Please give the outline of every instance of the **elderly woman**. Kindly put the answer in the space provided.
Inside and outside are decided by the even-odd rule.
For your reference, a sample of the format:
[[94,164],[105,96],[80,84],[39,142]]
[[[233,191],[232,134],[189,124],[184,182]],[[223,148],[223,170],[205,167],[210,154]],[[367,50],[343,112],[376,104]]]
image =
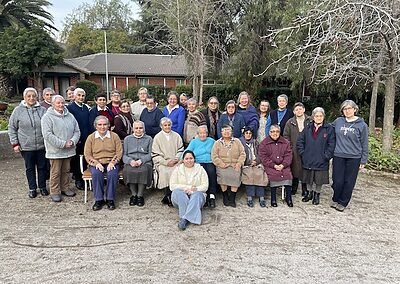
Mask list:
[[270,128],[268,137],[263,140],[259,147],[259,157],[263,164],[269,180],[271,189],[271,207],[277,207],[277,202],[276,193],[278,187],[284,186],[285,190],[285,201],[289,207],[293,207],[292,196],[291,198],[292,180],[292,176],[290,167],[292,160],[292,152],[289,141],[280,135],[281,131],[279,125],[273,124]]
[[221,115],[221,113],[219,110],[219,102],[217,96],[213,96],[208,99],[207,108],[206,108],[201,111],[204,115],[206,119],[206,122],[208,130],[209,136],[213,138],[214,139],[218,139],[217,134],[217,124]]
[[247,205],[250,207],[254,207],[254,202],[253,200],[255,196],[259,196],[259,201],[260,207],[266,207],[266,203],[264,198],[265,192],[265,188],[268,184],[268,179],[263,166],[259,158],[258,151],[259,143],[254,139],[253,135],[254,131],[251,127],[245,127],[243,135],[240,139],[243,145],[246,154],[246,158],[242,172],[242,184],[244,184],[246,188],[247,200]]
[[278,107],[276,110],[272,110],[269,114],[267,119],[265,131],[268,136],[270,127],[272,124],[276,124],[280,127],[281,131],[281,135],[283,135],[284,129],[286,124],[288,120],[294,116],[293,112],[291,109],[287,108],[288,102],[288,96],[284,94],[282,94],[277,97],[277,101]]
[[[333,127],[325,121],[325,112],[323,108],[317,107],[312,112],[312,122],[306,125],[304,129],[300,134],[297,141],[297,152],[301,157],[303,170],[301,180],[307,184],[307,189],[306,194],[302,200],[304,203],[312,200],[312,204],[317,205],[320,203],[320,195],[323,184],[329,184],[329,162],[332,157],[335,146],[335,136]],[[314,183],[315,185],[315,190],[311,190]]]
[[212,161],[211,155],[213,146],[215,142],[214,138],[208,137],[207,125],[203,125],[198,127],[197,133],[197,137],[191,141],[187,148],[187,150],[193,151],[196,157],[196,161],[206,170],[208,178],[207,203],[206,204],[211,208],[216,208],[215,199],[217,188],[217,181],[216,170],[215,166]]
[[40,106],[37,100],[38,96],[37,91],[33,88],[26,88],[23,93],[23,99],[19,105],[14,109],[9,119],[8,130],[9,139],[15,153],[21,153],[25,163],[26,176],[28,181],[28,196],[34,199],[37,195],[37,188],[39,188],[41,195],[46,196],[50,193],[46,190],[47,162],[45,155],[45,149],[41,126],[41,120],[47,110]]
[[237,109],[237,113],[243,116],[245,122],[245,126],[248,127],[252,128],[254,132],[253,136],[256,138],[259,126],[259,120],[257,111],[255,107],[251,104],[251,100],[250,96],[246,91],[242,91],[239,95],[237,101],[238,106]]
[[265,129],[267,120],[270,110],[270,105],[269,101],[265,100],[262,100],[259,105],[258,113],[259,115],[259,126],[257,134],[257,141],[260,143],[264,140],[266,136]]
[[[229,124],[222,127],[222,137],[214,143],[212,154],[212,160],[216,167],[217,181],[221,188],[223,195],[223,202],[225,206],[229,206],[236,207],[236,194],[241,182],[241,169],[245,161],[246,156],[244,148],[239,139],[232,137],[232,128]],[[228,192],[228,187],[232,188],[230,194]]]
[[187,117],[185,121],[183,136],[183,140],[185,145],[187,145],[196,137],[197,133],[198,127],[202,125],[206,125],[206,120],[204,114],[197,110],[197,100],[193,98],[190,98],[187,102]]
[[152,151],[152,138],[145,134],[144,123],[141,121],[135,121],[133,125],[133,134],[126,137],[123,144],[123,161],[125,165],[123,171],[125,184],[127,184],[131,192],[131,196],[129,204],[131,206],[136,205],[140,207],[144,206],[144,199],[143,195],[145,187],[151,185],[152,177],[152,159],[151,155]]
[[246,126],[245,121],[242,115],[238,114],[236,110],[236,105],[234,101],[230,100],[226,103],[225,108],[226,112],[223,113],[220,118],[217,124],[217,134],[218,138],[222,138],[222,132],[221,130],[224,125],[229,125],[232,129],[233,133],[233,137],[238,138],[242,137],[242,129]]
[[[92,177],[93,191],[95,199],[95,202],[92,208],[94,211],[101,210],[106,203],[109,210],[115,210],[115,200],[116,190],[118,182],[119,162],[122,156],[122,144],[120,139],[116,133],[109,131],[110,123],[107,117],[100,115],[95,118],[94,125],[96,131],[90,135],[89,135],[85,144],[84,155],[89,167]],[[107,178],[106,193],[106,201],[104,201],[104,174]]]
[[294,106],[294,117],[290,118],[287,122],[284,131],[283,136],[290,142],[292,149],[293,156],[291,168],[292,173],[293,177],[292,186],[292,195],[296,194],[300,179],[302,182],[302,196],[305,196],[307,193],[307,184],[302,179],[302,165],[300,156],[297,151],[296,145],[297,141],[299,135],[303,130],[312,120],[309,116],[305,114],[305,108],[302,102],[297,102]]
[[352,194],[356,181],[359,169],[362,169],[367,162],[368,158],[368,128],[364,120],[356,115],[359,109],[356,103],[351,100],[345,100],[341,105],[340,110],[343,116],[336,119],[332,124],[335,129],[336,138],[336,142],[333,159],[333,171],[332,176],[333,182],[332,187],[334,192],[331,207],[341,212],[347,207],[351,199]]
[[154,97],[150,96],[149,95],[146,99],[146,107],[142,112],[140,118],[140,120],[144,122],[145,126],[146,134],[153,138],[161,131],[160,122],[161,118],[165,116],[164,115],[160,109],[158,108]]
[[172,126],[173,124],[172,130],[177,133],[182,137],[186,114],[186,112],[184,108],[178,104],[178,100],[179,100],[177,92],[171,90],[168,94],[168,105],[164,107],[163,112],[164,116],[170,118],[171,122],[172,120]]
[[163,189],[165,194],[162,202],[172,207],[171,198],[171,192],[169,188],[169,179],[172,172],[179,162],[184,149],[182,139],[179,134],[171,130],[173,124],[170,118],[163,117],[160,121],[161,132],[154,137],[152,148],[152,157],[155,170],[155,182],[156,188]]
[[139,100],[131,104],[131,111],[133,115],[135,120],[139,120],[142,112],[146,107],[146,99],[148,95],[148,91],[147,88],[144,87],[140,87],[137,93],[138,99]]
[[200,225],[202,218],[201,209],[205,202],[206,193],[208,186],[208,181],[207,174],[203,167],[195,163],[195,154],[189,150],[183,154],[183,163],[174,169],[170,178],[170,188],[172,192],[172,204],[179,209],[179,215],[180,219],[177,227],[182,230],[186,229],[189,223]]
[[46,110],[52,106],[52,96],[56,95],[55,94],[55,91],[51,88],[44,88],[42,92],[42,99],[43,99],[40,103],[40,105],[46,109]]
[[71,158],[76,155],[76,146],[80,137],[80,130],[77,122],[75,118],[68,110],[65,106],[65,101],[63,97],[59,95],[55,95],[52,99],[52,107],[49,108],[44,116],[43,116],[41,124],[46,150],[46,158],[50,160],[50,193],[52,201],[57,202],[61,202],[61,194],[70,197],[75,196],[75,192],[69,189],[69,175]]
[[134,119],[131,113],[131,107],[129,102],[127,101],[122,101],[119,107],[120,109],[118,114],[114,118],[114,127],[113,131],[118,134],[122,142],[127,136],[128,136],[132,134],[132,127],[134,120]]

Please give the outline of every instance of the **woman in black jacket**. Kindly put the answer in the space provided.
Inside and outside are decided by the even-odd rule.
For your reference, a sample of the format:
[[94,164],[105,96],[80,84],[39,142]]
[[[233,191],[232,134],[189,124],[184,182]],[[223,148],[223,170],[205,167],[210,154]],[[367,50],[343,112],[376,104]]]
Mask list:
[[[323,184],[329,184],[329,160],[333,157],[333,153],[335,148],[335,137],[334,128],[325,121],[325,113],[323,108],[317,107],[312,112],[312,117],[313,121],[307,125],[301,133],[297,141],[297,150],[301,157],[303,170],[302,176],[301,180],[307,184],[307,189],[306,194],[302,200],[304,203],[312,200],[312,204],[318,205],[320,201],[320,193]],[[314,183],[315,185],[315,190],[311,190]]]

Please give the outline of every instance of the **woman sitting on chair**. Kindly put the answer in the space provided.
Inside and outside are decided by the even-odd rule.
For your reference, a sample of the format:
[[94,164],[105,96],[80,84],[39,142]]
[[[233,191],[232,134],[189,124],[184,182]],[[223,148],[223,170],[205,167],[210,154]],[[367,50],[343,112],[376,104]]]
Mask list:
[[180,220],[177,227],[182,230],[186,229],[189,223],[197,224],[201,224],[202,216],[201,211],[206,199],[206,192],[208,188],[208,179],[207,174],[203,167],[195,163],[195,154],[189,150],[183,154],[183,163],[176,167],[171,176],[170,181],[170,188],[172,192],[172,204],[179,209],[179,214]]
[[[95,198],[95,202],[93,206],[94,211],[101,210],[105,203],[106,203],[109,210],[115,210],[115,205],[114,201],[118,182],[119,162],[122,156],[122,146],[120,138],[116,133],[109,131],[110,123],[107,117],[100,115],[95,118],[94,122],[95,132],[88,136],[88,138],[85,144],[84,153],[85,158],[88,163],[92,178],[93,190]],[[106,201],[104,201],[104,174],[107,178]]]

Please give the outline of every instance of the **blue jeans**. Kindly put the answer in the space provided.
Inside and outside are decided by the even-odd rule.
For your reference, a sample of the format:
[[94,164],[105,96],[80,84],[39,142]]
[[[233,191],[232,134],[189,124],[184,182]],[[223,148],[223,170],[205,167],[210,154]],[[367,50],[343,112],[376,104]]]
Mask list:
[[345,207],[347,206],[351,199],[353,190],[355,186],[360,166],[361,158],[347,158],[333,157],[333,167],[332,176],[333,182],[332,187],[334,192],[332,200],[333,202],[337,202]]
[[178,208],[179,212],[179,217],[187,220],[191,223],[196,224],[201,224],[202,216],[201,209],[204,205],[205,199],[203,192],[195,192],[189,196],[182,190],[177,189],[172,192],[172,202],[174,206]]
[[[48,174],[47,165],[47,160],[45,157],[45,150],[27,151],[21,151],[21,154],[25,162],[26,175],[28,182],[29,190],[35,190],[38,188],[42,189],[46,188],[46,178]],[[36,170],[37,172],[37,182],[36,179]]]

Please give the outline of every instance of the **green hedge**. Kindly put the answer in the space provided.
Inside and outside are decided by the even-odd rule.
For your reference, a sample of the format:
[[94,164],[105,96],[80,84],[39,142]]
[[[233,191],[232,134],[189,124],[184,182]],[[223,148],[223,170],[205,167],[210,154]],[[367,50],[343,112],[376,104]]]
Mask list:
[[86,101],[93,101],[95,96],[100,89],[101,89],[99,85],[98,85],[92,81],[86,80],[80,80],[82,81],[78,81],[76,85],[77,88],[81,88],[85,90],[86,94]]

